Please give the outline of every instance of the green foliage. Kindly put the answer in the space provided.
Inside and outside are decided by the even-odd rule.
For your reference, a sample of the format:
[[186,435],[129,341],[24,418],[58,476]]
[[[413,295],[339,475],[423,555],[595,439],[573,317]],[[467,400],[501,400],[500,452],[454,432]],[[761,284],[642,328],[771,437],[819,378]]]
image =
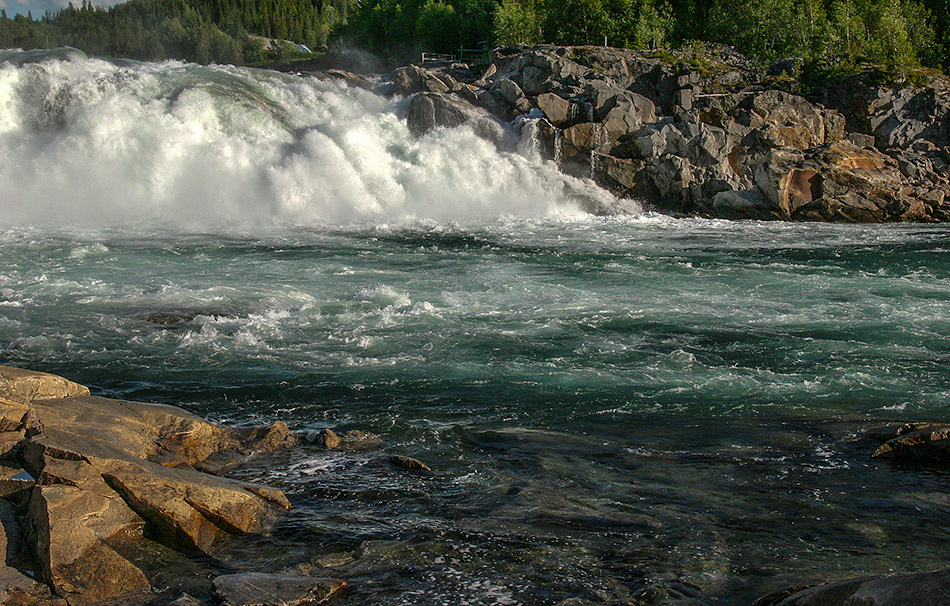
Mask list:
[[498,7],[496,0],[362,0],[346,25],[337,30],[336,35],[356,43],[368,50],[403,60],[416,58],[418,51],[445,53],[455,53],[461,48],[476,49],[488,44],[493,38],[493,18]]
[[175,58],[205,63],[234,63],[257,62],[277,58],[282,51],[281,44],[273,44],[271,49],[249,38],[249,33],[301,43],[313,48],[323,47],[332,28],[345,21],[352,12],[357,0],[158,0],[130,0],[106,10],[94,6],[87,0],[83,0],[78,9],[72,5],[56,14],[46,14],[41,21],[18,15],[12,19],[0,13],[0,46],[29,49],[69,45],[80,49],[88,54],[151,60]]
[[664,46],[673,29],[674,21],[671,7],[668,2],[662,0],[658,3],[653,0],[640,0],[636,22],[634,27],[635,37],[635,42],[638,47],[654,49]]
[[534,44],[540,41],[540,28],[537,14],[534,7],[534,3],[528,0],[504,0],[495,13],[494,20],[494,38],[496,43],[500,45],[523,44]]

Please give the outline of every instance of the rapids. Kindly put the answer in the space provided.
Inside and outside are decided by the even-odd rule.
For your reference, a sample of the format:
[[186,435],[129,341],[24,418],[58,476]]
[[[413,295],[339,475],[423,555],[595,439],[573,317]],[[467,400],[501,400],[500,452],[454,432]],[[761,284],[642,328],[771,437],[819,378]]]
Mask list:
[[192,228],[228,225],[296,224],[305,225],[417,220],[458,221],[501,216],[547,216],[576,213],[578,199],[609,201],[609,195],[589,183],[561,175],[553,164],[541,161],[530,142],[512,132],[498,145],[476,136],[471,128],[443,129],[416,140],[409,135],[404,118],[406,103],[336,83],[266,71],[170,62],[155,64],[87,59],[79,51],[55,51],[0,54],[0,154],[11,160],[0,165],[0,187],[5,197],[0,225],[35,224],[90,226],[165,221]]
[[[310,446],[255,458],[239,474],[284,489],[295,508],[266,533],[230,543],[209,562],[168,554],[154,584],[174,599],[180,587],[202,597],[211,573],[241,568],[268,571],[341,562],[331,573],[351,582],[344,604],[748,604],[772,590],[847,576],[944,568],[950,520],[947,473],[896,468],[873,460],[865,429],[887,422],[945,418],[950,398],[950,235],[942,225],[849,226],[682,220],[649,213],[597,218],[581,212],[577,197],[610,198],[591,183],[562,176],[514,132],[498,146],[462,127],[411,138],[402,119],[406,103],[310,78],[226,67],[112,62],[54,51],[0,56],[0,363],[67,375],[105,396],[176,404],[229,425],[283,420],[303,435],[323,428],[368,430],[384,437],[381,449],[329,454]],[[414,456],[433,466],[433,475],[412,475],[385,464],[387,453]]]

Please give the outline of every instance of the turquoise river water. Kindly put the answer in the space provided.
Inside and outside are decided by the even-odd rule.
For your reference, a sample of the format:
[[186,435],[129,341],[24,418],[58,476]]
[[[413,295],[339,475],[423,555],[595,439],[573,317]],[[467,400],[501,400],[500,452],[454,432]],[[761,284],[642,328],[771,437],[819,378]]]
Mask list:
[[[404,125],[405,103],[309,78],[222,67],[99,61],[71,51],[0,54],[0,363],[65,375],[108,397],[171,403],[230,425],[284,421],[302,435],[323,429],[372,431],[383,443],[366,451],[324,452],[311,445],[255,458],[237,474],[284,490],[295,507],[265,533],[227,544],[212,563],[173,558],[153,582],[174,592],[184,574],[207,579],[212,569],[272,571],[342,562],[325,572],[350,581],[340,604],[634,604],[739,605],[786,587],[864,574],[944,568],[950,528],[950,475],[872,461],[868,428],[911,420],[945,420],[950,396],[950,233],[943,225],[855,226],[676,220],[621,203],[627,212],[610,218],[586,215],[579,200],[610,198],[591,183],[559,175],[531,146],[530,124],[515,125],[491,143],[463,127],[411,138]],[[386,463],[390,454],[410,455],[432,466],[432,474],[411,474]],[[208,587],[193,581],[184,587],[200,595]]]

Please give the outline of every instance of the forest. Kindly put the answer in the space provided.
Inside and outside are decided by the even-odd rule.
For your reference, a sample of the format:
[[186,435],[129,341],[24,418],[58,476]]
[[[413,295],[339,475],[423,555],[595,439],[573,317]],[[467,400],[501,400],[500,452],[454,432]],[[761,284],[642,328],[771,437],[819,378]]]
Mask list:
[[133,0],[105,9],[83,0],[80,5],[40,16],[0,14],[0,47],[29,49],[73,46],[91,55],[153,60],[172,58],[203,63],[261,64],[285,61],[309,52],[291,43],[272,43],[271,39],[294,42],[318,53],[336,44],[355,45],[396,63],[418,58],[418,52],[456,53],[460,49],[485,49],[495,45],[549,43],[569,45],[592,44],[637,48],[677,48],[698,43],[724,43],[761,60],[794,57],[845,67],[869,63],[902,69],[921,65],[942,70],[950,67],[950,0],[260,0]]

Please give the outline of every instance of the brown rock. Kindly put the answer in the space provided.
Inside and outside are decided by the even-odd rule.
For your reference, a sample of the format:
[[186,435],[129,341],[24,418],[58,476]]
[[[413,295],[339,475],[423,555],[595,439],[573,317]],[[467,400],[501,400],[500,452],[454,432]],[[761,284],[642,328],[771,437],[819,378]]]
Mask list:
[[343,70],[335,69],[329,69],[324,72],[326,77],[344,81],[349,86],[355,88],[360,88],[364,90],[373,90],[374,86],[373,82],[363,76]]
[[603,145],[607,142],[607,132],[605,126],[599,123],[592,123],[588,122],[579,124],[562,130],[563,159],[568,159],[580,154],[586,153]]
[[477,126],[483,122],[494,122],[485,111],[457,97],[433,93],[421,93],[414,96],[410,102],[407,117],[407,125],[413,136],[420,137],[435,128],[442,127],[452,128],[471,121],[475,123],[477,134],[481,134]]
[[29,494],[36,482],[34,478],[23,469],[0,466],[0,498],[19,503],[27,498]]
[[49,590],[25,575],[9,564],[20,559],[21,552],[24,546],[22,532],[17,521],[13,505],[4,500],[0,499],[0,552],[3,556],[3,560],[0,564],[0,605],[31,604],[43,597],[49,597]]
[[926,423],[910,423],[900,427],[887,436],[882,445],[872,454],[873,458],[893,461],[904,464],[911,464],[945,466],[950,464],[950,424]]
[[271,504],[238,482],[205,474],[187,469],[172,469],[151,465],[118,464],[103,474],[105,481],[125,499],[128,504],[162,536],[164,542],[189,549],[208,551],[213,545],[231,534],[238,534],[259,530],[264,522],[272,513]]
[[20,449],[22,442],[25,438],[24,432],[16,431],[5,431],[0,433],[0,459],[12,457],[16,456]]
[[564,125],[573,118],[572,111],[572,103],[553,93],[544,93],[537,96],[537,104],[551,124],[558,126]]
[[766,90],[749,97],[743,103],[737,119],[741,124],[759,130],[778,145],[801,149],[805,149],[826,143],[825,128],[825,119],[821,108],[815,106],[802,97],[777,90]]
[[[28,404],[36,400],[47,400],[82,395],[89,395],[89,391],[86,387],[55,375],[4,366],[0,366],[0,403],[7,404]],[[5,426],[2,430],[8,430]]]
[[329,429],[324,429],[317,433],[314,441],[318,445],[329,450],[339,448],[342,442],[341,438],[336,433]]
[[432,471],[430,467],[416,459],[399,455],[392,455],[389,460],[392,464],[407,470],[426,471]]
[[142,519],[129,509],[117,494],[110,498],[72,486],[57,485],[34,487],[29,506],[30,520],[36,530],[36,556],[41,565],[40,571],[43,581],[50,585],[57,594],[67,598],[71,606],[93,604],[104,599],[140,590],[148,590],[149,584],[143,572],[109,546],[108,542],[141,536],[144,525]]
[[279,422],[269,427],[234,430],[218,427],[175,407],[114,400],[89,396],[86,388],[54,376],[0,366],[2,398],[0,408],[8,422],[20,418],[20,431],[6,432],[16,442],[15,457],[39,483],[30,490],[31,478],[19,478],[20,470],[12,469],[0,479],[0,487],[8,499],[22,493],[35,537],[35,554],[42,580],[73,606],[93,603],[149,588],[144,573],[132,562],[145,526],[174,546],[207,551],[217,541],[233,534],[257,531],[278,509],[290,507],[285,496],[279,491],[201,473],[193,468],[217,465],[216,459],[238,459],[252,452],[287,447],[295,442],[286,425]]
[[446,93],[452,90],[452,86],[447,84],[433,73],[428,70],[414,65],[410,65],[396,70],[393,75],[388,94],[392,96],[408,96],[420,92]]

